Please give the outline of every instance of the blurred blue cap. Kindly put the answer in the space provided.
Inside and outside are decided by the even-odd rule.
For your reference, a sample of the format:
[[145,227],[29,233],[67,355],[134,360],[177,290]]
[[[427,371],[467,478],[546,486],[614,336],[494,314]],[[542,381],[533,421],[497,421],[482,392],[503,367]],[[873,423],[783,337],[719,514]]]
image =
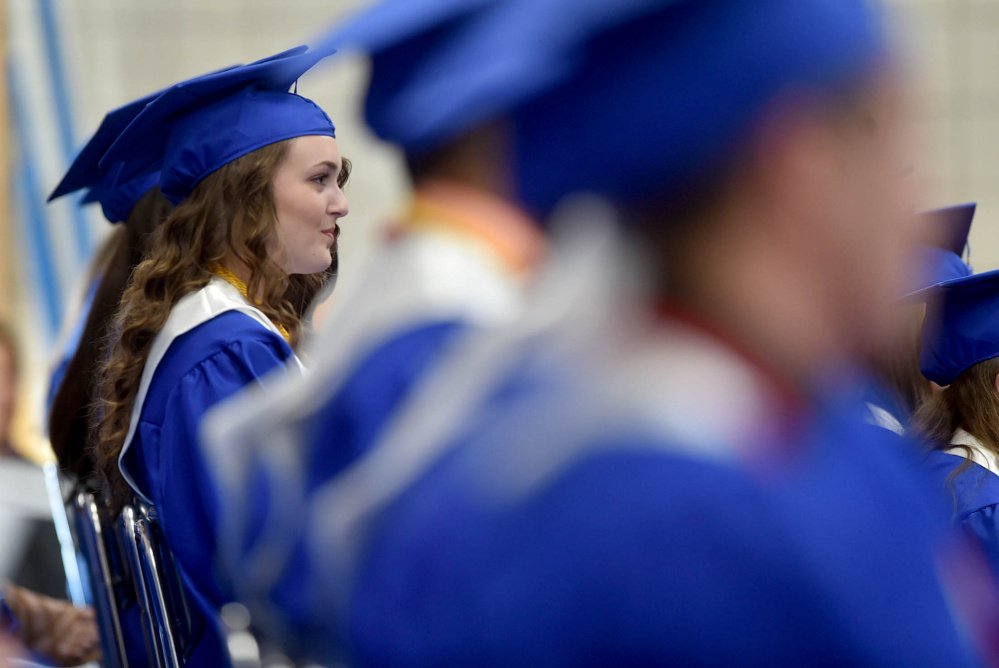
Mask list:
[[927,378],[941,385],[948,385],[969,368],[983,361],[999,356],[999,270],[944,281],[930,289],[940,298],[928,300],[925,322],[932,325],[923,327],[920,369]]
[[[365,118],[368,125],[377,136],[398,146],[411,155],[435,148],[489,118],[498,110],[488,89],[467,99],[464,94],[482,63],[466,59],[467,46],[460,38],[486,11],[500,4],[499,0],[387,0],[377,4],[335,27],[316,43],[313,50],[320,54],[334,51],[360,50],[371,58],[371,75],[365,99]],[[451,106],[455,96],[463,97],[456,113],[441,115],[439,105]],[[499,97],[503,90],[492,90]]]
[[[483,88],[487,78],[517,81],[506,95],[526,97],[544,93],[515,114],[517,177],[521,196],[530,208],[545,213],[570,191],[590,191],[630,204],[678,194],[724,165],[776,98],[796,90],[817,93],[849,89],[876,71],[890,55],[880,15],[864,0],[612,0],[581,3],[576,0],[513,0],[485,20],[474,57],[465,54],[466,68],[486,62],[481,71],[469,72]],[[467,99],[444,101],[444,106],[467,103]]]
[[201,180],[227,163],[270,144],[300,136],[314,135],[335,136],[335,129],[327,114],[312,101],[287,91],[293,83],[322,57],[302,46],[255,62],[187,80],[169,88],[144,108],[119,136],[100,162],[102,168],[121,164],[116,183],[125,183],[156,171],[161,171],[160,190],[174,205],[188,196]]
[[120,184],[116,184],[118,169],[111,171],[102,183],[92,186],[81,200],[81,204],[100,202],[103,214],[109,222],[123,222],[127,219],[137,203],[145,194],[158,185],[160,178],[160,172],[153,172]]
[[960,256],[964,255],[977,207],[977,203],[972,202],[926,211],[918,214],[918,219],[925,230],[924,235],[929,239],[933,239],[932,245]]
[[920,227],[920,236],[925,240],[925,244],[916,248],[918,276],[912,290],[903,297],[904,301],[920,301],[929,296],[935,286],[948,281],[969,276],[973,273],[971,268],[963,258],[976,209],[975,202],[927,211],[917,215],[917,223]]
[[918,276],[917,283],[913,291],[906,295],[905,301],[919,301],[928,297],[933,287],[948,281],[969,276],[973,273],[971,267],[958,255],[948,250],[928,246],[916,247]]

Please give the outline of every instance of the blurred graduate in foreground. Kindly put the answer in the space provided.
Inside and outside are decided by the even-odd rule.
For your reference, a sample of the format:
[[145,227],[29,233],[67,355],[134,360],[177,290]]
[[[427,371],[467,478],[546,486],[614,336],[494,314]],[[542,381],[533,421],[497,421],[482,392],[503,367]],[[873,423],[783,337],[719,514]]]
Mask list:
[[[544,213],[572,191],[596,193],[614,202],[647,267],[638,295],[612,285],[639,263],[635,255],[615,256],[582,235],[556,258],[525,314],[515,324],[452,357],[412,401],[382,442],[380,466],[351,468],[313,498],[311,550],[330,564],[316,579],[318,593],[329,602],[328,625],[359,665],[711,665],[976,665],[995,661],[996,615],[993,583],[981,555],[954,535],[915,463],[885,439],[895,436],[866,424],[867,408],[856,399],[857,365],[894,342],[889,306],[906,288],[911,249],[904,96],[879,16],[867,3],[804,0],[575,3],[568,0],[523,0],[483,19],[461,60],[482,74],[512,68],[547,81],[545,94],[515,114],[515,178],[525,204]],[[574,209],[566,223],[582,233],[593,205]]]
[[301,549],[310,536],[305,509],[311,493],[360,461],[376,460],[379,441],[424,379],[460,344],[468,332],[499,328],[515,319],[546,246],[543,231],[514,201],[507,116],[527,97],[534,83],[507,76],[484,82],[453,57],[467,28],[500,4],[494,0],[394,0],[381,3],[334,28],[315,48],[315,52],[360,50],[371,56],[371,76],[365,99],[365,121],[378,136],[403,149],[414,190],[406,211],[393,224],[383,246],[328,316],[328,324],[309,348],[310,374],[301,378],[287,378],[278,386],[244,393],[217,410],[205,432],[223,491],[222,568],[236,580],[260,630],[293,653],[311,653],[316,643],[328,645],[331,638],[324,632],[328,602],[315,596],[314,573],[326,569],[326,559]]
[[[425,666],[688,665],[974,665],[995,660],[996,614],[993,584],[981,556],[951,533],[944,511],[905,452],[885,444],[890,434],[869,425],[857,392],[857,365],[894,342],[888,306],[905,289],[911,248],[904,96],[878,13],[860,0],[633,1],[511,0],[477,18],[451,39],[447,61],[471,73],[479,90],[501,80],[527,91],[512,114],[512,173],[521,204],[542,218],[570,193],[591,192],[614,204],[633,249],[622,256],[594,225],[602,207],[590,199],[559,215],[570,229],[518,319],[508,325],[477,335],[439,361],[387,427],[374,451],[310,495],[296,555],[270,553],[267,566],[298,556],[309,592],[317,651],[361,665]],[[312,437],[292,430],[273,443],[256,480],[294,460]],[[297,511],[301,485],[279,490]],[[638,290],[623,278],[639,273]]]

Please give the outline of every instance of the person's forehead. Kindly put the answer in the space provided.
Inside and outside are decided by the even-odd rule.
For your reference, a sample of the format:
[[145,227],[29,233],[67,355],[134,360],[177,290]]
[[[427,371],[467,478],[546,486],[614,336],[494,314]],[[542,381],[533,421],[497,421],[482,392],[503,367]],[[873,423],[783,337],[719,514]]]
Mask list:
[[340,164],[340,155],[336,140],[332,137],[316,135],[296,137],[291,140],[288,155],[289,159],[298,162],[310,162],[315,165],[327,160],[336,164]]

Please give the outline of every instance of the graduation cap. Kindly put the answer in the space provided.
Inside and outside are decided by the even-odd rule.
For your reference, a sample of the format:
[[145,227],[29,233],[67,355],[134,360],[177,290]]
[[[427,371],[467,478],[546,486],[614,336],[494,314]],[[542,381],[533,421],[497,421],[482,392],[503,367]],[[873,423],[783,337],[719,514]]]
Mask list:
[[188,196],[201,180],[227,163],[270,144],[300,136],[315,135],[335,137],[335,129],[327,114],[313,102],[287,90],[324,55],[312,52],[301,46],[252,63],[197,77],[175,84],[146,105],[121,133],[99,163],[104,167],[120,164],[116,182],[120,184],[160,170],[160,190],[174,205]]
[[[443,105],[460,92],[454,85],[461,85],[441,63],[449,62],[453,47],[463,48],[457,37],[486,11],[500,4],[500,0],[388,0],[376,4],[335,27],[316,42],[312,49],[318,53],[359,49],[371,58],[371,74],[365,100],[365,120],[374,133],[382,139],[395,144],[411,155],[431,149],[463,133],[491,115],[485,105],[494,98],[483,96],[462,105],[462,113],[451,115],[444,121],[431,113],[422,100],[443,90],[438,102]],[[474,72],[479,63],[469,62],[465,69]],[[502,95],[502,88],[492,91],[497,96]]]
[[[464,68],[485,87],[488,76],[512,81],[514,71],[523,77],[508,94],[522,98],[514,118],[516,166],[513,170],[521,197],[529,207],[544,214],[569,192],[590,191],[624,203],[642,202],[676,194],[725,165],[735,148],[748,137],[772,101],[787,91],[831,92],[850,88],[872,73],[889,58],[880,14],[862,0],[623,0],[583,3],[573,0],[509,0],[502,11],[488,13],[478,34],[469,36]],[[467,103],[448,99],[445,106]],[[426,99],[426,109],[432,111],[432,99]]]
[[104,181],[90,188],[81,200],[81,204],[100,203],[105,218],[111,222],[122,222],[127,220],[135,206],[142,197],[159,183],[160,177],[159,171],[144,175],[121,184],[115,185],[117,169],[108,173]]
[[48,198],[48,202],[84,188],[90,189],[81,203],[101,202],[105,217],[111,222],[120,222],[126,219],[137,201],[158,182],[158,178],[145,178],[115,187],[117,172],[113,167],[103,169],[99,164],[102,157],[129,123],[143,110],[146,105],[163,92],[159,91],[129,103],[107,113],[92,136],[82,148],[59,183]]
[[944,281],[928,289],[939,298],[927,300],[926,323],[934,323],[923,328],[920,366],[925,377],[941,385],[948,385],[969,368],[981,362],[999,356],[999,270]]
[[915,284],[910,292],[903,297],[903,301],[920,301],[932,294],[932,288],[949,280],[966,277],[972,274],[972,269],[963,259],[968,243],[968,238],[976,209],[976,203],[968,203],[929,211],[916,215],[916,223],[919,227],[917,235],[922,243],[916,249],[918,276]]
[[977,207],[977,203],[972,202],[925,211],[917,214],[917,220],[922,229],[921,234],[924,245],[934,246],[960,256],[964,256],[968,243],[968,238]]

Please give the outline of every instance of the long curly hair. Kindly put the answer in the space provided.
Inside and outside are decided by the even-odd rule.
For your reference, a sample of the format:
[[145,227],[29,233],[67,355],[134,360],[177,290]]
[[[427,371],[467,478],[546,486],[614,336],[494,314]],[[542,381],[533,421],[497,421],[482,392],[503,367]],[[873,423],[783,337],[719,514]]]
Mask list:
[[[143,370],[152,345],[175,304],[185,296],[204,287],[213,277],[212,269],[223,264],[226,257],[233,257],[249,269],[248,292],[257,308],[276,324],[289,330],[293,347],[298,343],[303,315],[328,279],[330,270],[319,274],[288,276],[269,255],[268,248],[273,242],[277,220],[272,188],[273,174],[286,155],[291,139],[273,144],[230,162],[204,179],[155,231],[147,259],[137,266],[124,293],[109,342],[97,392],[96,439],[93,458],[114,511],[130,500],[129,490],[116,463],[124,443]],[[346,159],[337,182],[342,186],[350,173]]]
[[[994,453],[999,453],[999,392],[995,382],[999,374],[999,358],[991,358],[972,366],[941,391],[934,393],[919,407],[914,418],[914,426],[922,436],[930,442],[935,449],[945,450],[954,447],[949,443],[957,429],[962,428],[976,438],[984,448]],[[964,450],[968,459],[949,476],[950,481],[970,466],[971,449],[966,446],[957,446]]]
[[95,468],[90,448],[92,415],[96,387],[103,360],[102,352],[108,341],[118,307],[132,272],[147,254],[153,231],[169,214],[172,208],[158,188],[153,188],[138,201],[124,223],[116,227],[95,259],[88,283],[99,279],[77,348],[67,365],[63,380],[55,394],[49,414],[49,440],[63,472],[71,474],[81,484],[93,483]]

